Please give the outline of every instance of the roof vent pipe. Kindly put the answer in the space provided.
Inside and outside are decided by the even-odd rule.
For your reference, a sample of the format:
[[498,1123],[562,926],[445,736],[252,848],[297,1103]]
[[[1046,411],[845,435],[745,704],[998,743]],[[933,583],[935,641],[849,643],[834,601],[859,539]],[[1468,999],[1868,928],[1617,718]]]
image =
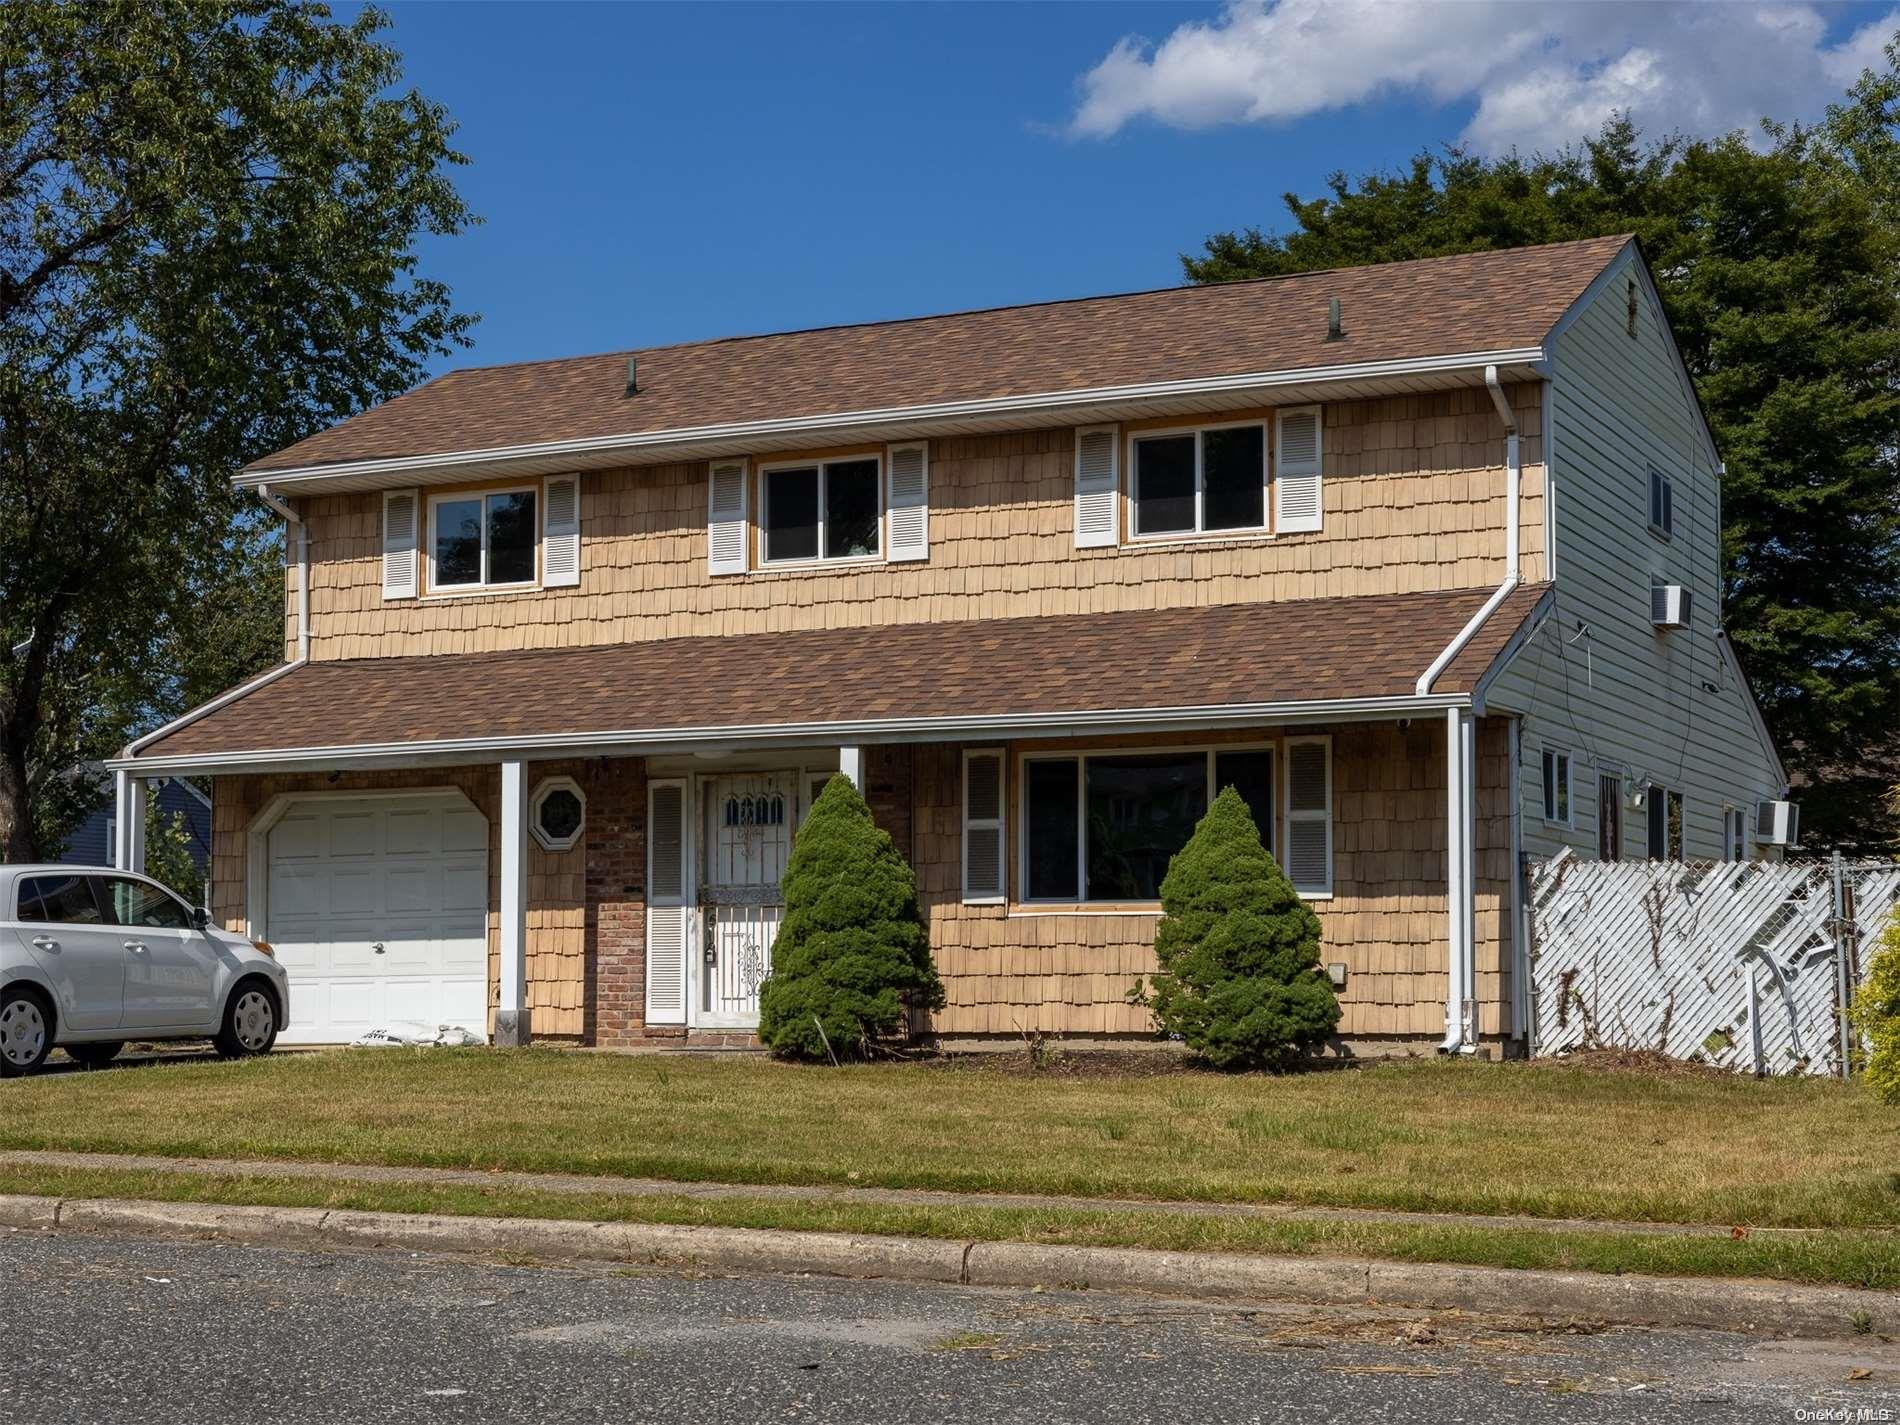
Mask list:
[[1343,338],[1342,315],[1342,307],[1340,298],[1336,295],[1329,298],[1327,340],[1332,341]]
[[638,393],[637,370],[637,358],[628,357],[626,367],[626,377],[624,394],[631,395]]

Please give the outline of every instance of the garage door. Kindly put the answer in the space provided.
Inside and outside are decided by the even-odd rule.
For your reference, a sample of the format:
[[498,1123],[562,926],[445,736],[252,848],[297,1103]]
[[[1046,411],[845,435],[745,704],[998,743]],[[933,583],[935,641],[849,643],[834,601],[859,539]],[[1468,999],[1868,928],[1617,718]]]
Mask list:
[[397,799],[314,798],[292,803],[267,835],[266,935],[290,974],[292,1013],[281,1040],[286,1043],[343,1043],[393,1019],[462,1027],[486,1038],[488,833],[486,819],[457,794]]

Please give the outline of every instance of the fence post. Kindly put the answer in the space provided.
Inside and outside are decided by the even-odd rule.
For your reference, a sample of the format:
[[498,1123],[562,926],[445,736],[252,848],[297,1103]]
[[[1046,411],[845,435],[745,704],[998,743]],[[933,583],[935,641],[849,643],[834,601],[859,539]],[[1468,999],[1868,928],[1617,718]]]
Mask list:
[[1747,1023],[1753,1071],[1757,1077],[1765,1076],[1766,1068],[1760,1014],[1758,972],[1758,964],[1754,956],[1749,956],[1746,975],[1747,995]]
[[1853,939],[1851,911],[1846,894],[1841,853],[1837,849],[1831,854],[1832,915],[1830,927],[1834,948],[1835,973],[1836,1043],[1839,1062],[1839,1075],[1844,1081],[1850,1074],[1852,1043],[1848,1012],[1851,1001],[1852,975],[1850,967]]

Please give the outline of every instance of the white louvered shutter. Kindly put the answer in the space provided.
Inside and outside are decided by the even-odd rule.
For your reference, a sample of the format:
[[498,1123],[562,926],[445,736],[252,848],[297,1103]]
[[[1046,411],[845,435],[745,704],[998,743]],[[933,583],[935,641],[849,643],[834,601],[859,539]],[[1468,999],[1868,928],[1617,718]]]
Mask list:
[[1330,779],[1331,738],[1290,739],[1286,745],[1285,851],[1284,870],[1301,895],[1330,895],[1332,890],[1332,801]]
[[1074,508],[1075,547],[1115,546],[1118,535],[1118,428],[1109,426],[1077,429],[1075,440]]
[[545,587],[576,586],[580,580],[580,532],[579,477],[570,475],[551,477],[544,484],[544,530],[542,564],[542,581]]
[[683,1024],[686,1016],[687,977],[691,960],[689,943],[690,912],[686,902],[685,784],[681,781],[654,781],[649,790],[645,1020],[646,1024]]
[[743,461],[715,461],[710,465],[708,535],[710,573],[714,575],[741,573],[747,569],[747,464]]
[[1314,406],[1282,410],[1277,418],[1275,473],[1277,518],[1275,528],[1281,532],[1316,531],[1322,528],[1323,497],[1322,482],[1322,427],[1320,407]]
[[965,903],[1001,903],[1004,898],[1003,760],[1001,751],[988,750],[967,752],[964,757],[963,818],[963,899]]
[[418,594],[418,539],[419,497],[416,491],[391,491],[384,494],[382,558],[383,598],[388,599],[413,598]]
[[889,559],[893,561],[912,561],[928,559],[928,448],[924,442],[890,446],[887,452],[889,531]]

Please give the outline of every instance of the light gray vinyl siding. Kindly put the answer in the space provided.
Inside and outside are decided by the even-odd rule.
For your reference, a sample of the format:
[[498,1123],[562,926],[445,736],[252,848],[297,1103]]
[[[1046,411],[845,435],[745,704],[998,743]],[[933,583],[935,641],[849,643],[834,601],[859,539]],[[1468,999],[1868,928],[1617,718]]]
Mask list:
[[[1520,769],[1525,850],[1546,856],[1567,845],[1593,857],[1598,844],[1598,777],[1607,772],[1631,786],[1657,783],[1684,793],[1684,856],[1720,857],[1725,807],[1745,808],[1782,792],[1781,774],[1760,733],[1749,701],[1714,634],[1720,623],[1720,478],[1691,392],[1632,249],[1554,339],[1549,404],[1555,501],[1555,613],[1499,680],[1492,702],[1523,711]],[[1571,826],[1544,820],[1543,752],[1549,746],[1570,754],[1573,786]],[[1660,631],[1651,624],[1651,576],[1693,589],[1692,627]],[[1649,529],[1649,468],[1652,464],[1674,481],[1674,537],[1662,540]],[[1624,803],[1623,855],[1644,855],[1644,819]],[[1637,275],[1638,335],[1627,334],[1627,279]]]

